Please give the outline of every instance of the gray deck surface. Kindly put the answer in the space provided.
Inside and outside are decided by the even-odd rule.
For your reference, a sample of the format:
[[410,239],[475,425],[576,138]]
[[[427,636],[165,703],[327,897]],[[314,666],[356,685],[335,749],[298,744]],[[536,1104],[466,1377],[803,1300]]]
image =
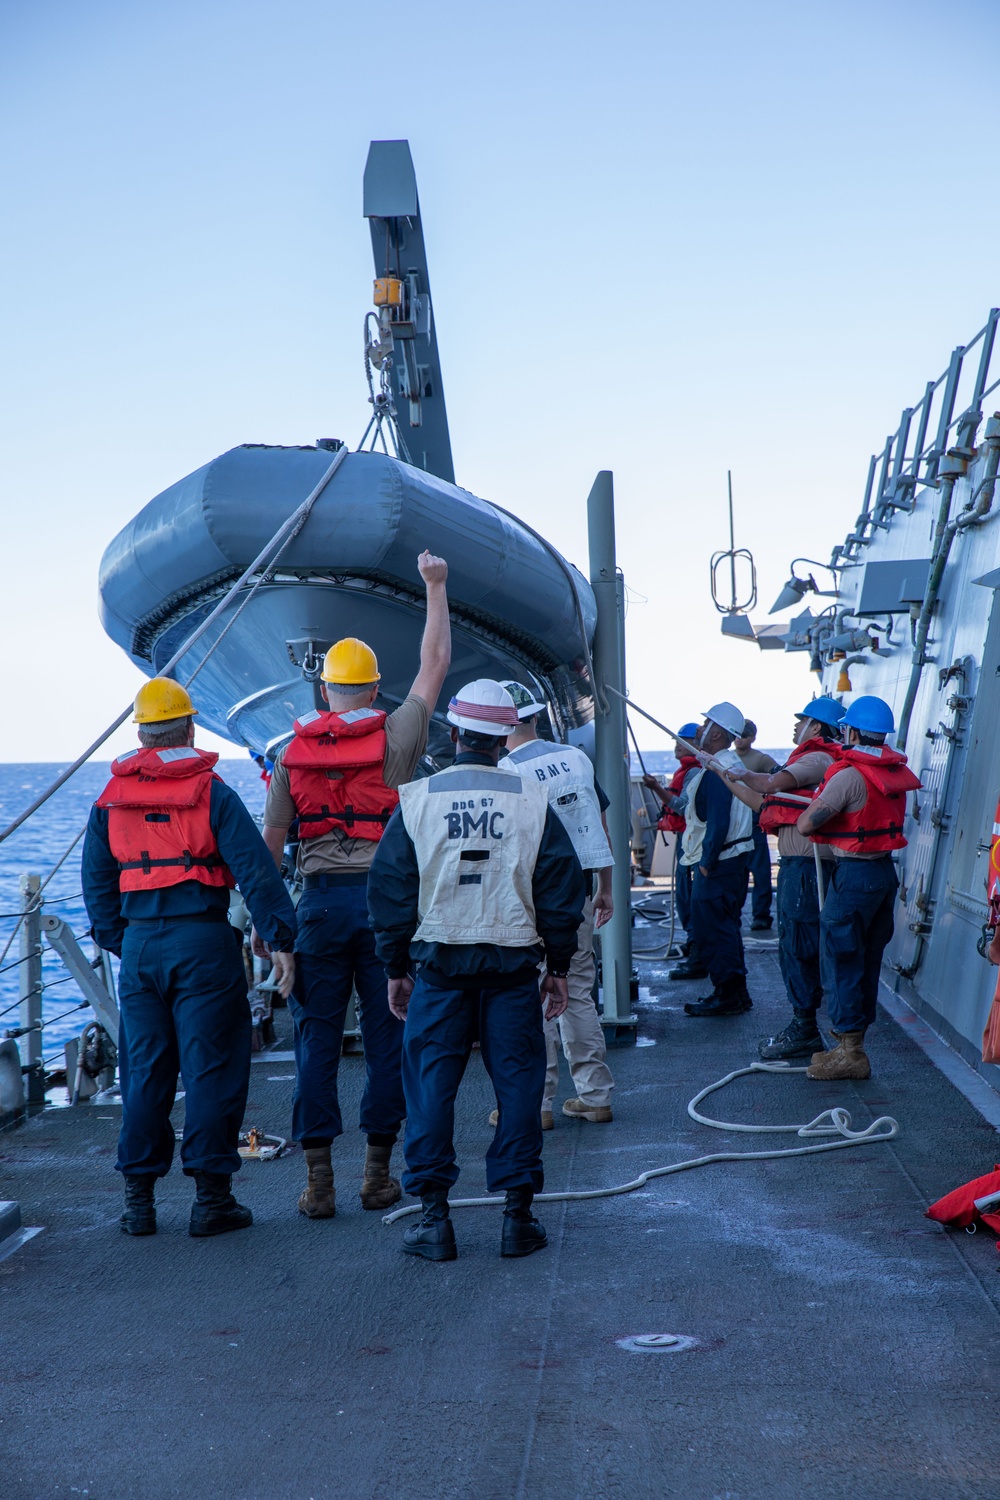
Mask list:
[[[498,1259],[498,1212],[480,1208],[456,1213],[460,1260],[440,1266],[402,1255],[401,1229],[359,1209],[361,1138],[353,1129],[335,1147],[340,1208],[334,1222],[310,1222],[296,1213],[302,1154],[243,1168],[237,1187],[257,1219],[251,1231],[198,1242],[185,1233],[192,1186],[176,1169],[160,1190],[160,1233],[138,1241],[119,1233],[120,1185],[114,1170],[115,1110],[52,1111],[0,1139],[0,1195],[20,1198],[25,1223],[45,1231],[0,1265],[3,1408],[0,1430],[0,1492],[6,1499],[183,1500],[610,1500],[676,1496],[691,1500],[881,1500],[1000,1496],[1000,1263],[991,1234],[948,1234],[921,1216],[927,1202],[1000,1159],[1000,1140],[896,1024],[885,1016],[870,1040],[876,1076],[866,1085],[816,1084],[799,1077],[742,1079],[704,1108],[728,1120],[805,1122],[829,1104],[845,1104],[857,1123],[891,1112],[903,1127],[898,1142],[797,1160],[712,1166],[663,1180],[629,1197],[544,1209],[551,1247],[521,1262]],[[664,966],[645,963],[641,1035],[649,1044],[611,1054],[618,1081],[614,1125],[598,1127],[561,1118],[544,1144],[549,1188],[613,1185],[649,1167],[720,1149],[752,1149],[757,1142],[695,1126],[684,1107],[700,1086],[755,1057],[757,1040],[787,1018],[774,955],[765,949],[751,958],[752,1014],[723,1022],[690,1021],[679,1007],[705,986],[664,984]],[[481,1193],[491,1091],[476,1054],[459,1099],[460,1192]],[[269,1131],[288,1129],[292,1065],[270,1060],[254,1063],[248,1120]],[[649,1331],[694,1335],[698,1348],[675,1355],[626,1353],[615,1340]],[[362,1061],[348,1058],[342,1068],[346,1120],[356,1120]]]

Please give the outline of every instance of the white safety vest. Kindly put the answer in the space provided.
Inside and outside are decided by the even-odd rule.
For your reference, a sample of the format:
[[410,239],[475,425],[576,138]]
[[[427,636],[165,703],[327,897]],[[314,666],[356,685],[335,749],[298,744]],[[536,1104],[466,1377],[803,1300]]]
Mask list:
[[[698,815],[695,808],[696,796],[706,771],[702,769],[694,774],[686,784],[684,790],[688,800],[685,812],[686,825],[682,840],[681,863],[686,866],[700,865],[707,824]],[[753,850],[753,817],[751,809],[733,796],[727,837],[719,856],[720,861],[730,859]],[[743,768],[743,764],[735,751],[725,750],[713,758],[722,765]]]
[[599,870],[613,865],[614,861],[602,821],[600,807],[595,788],[594,771],[589,758],[583,750],[572,745],[533,740],[514,749],[499,764],[499,769],[534,778],[546,791],[549,804],[564,826],[584,870]]
[[549,805],[540,782],[489,766],[461,765],[399,787],[402,820],[415,849],[420,876],[416,940],[449,944],[489,943],[504,947],[525,947],[539,943],[532,893],[532,881]]

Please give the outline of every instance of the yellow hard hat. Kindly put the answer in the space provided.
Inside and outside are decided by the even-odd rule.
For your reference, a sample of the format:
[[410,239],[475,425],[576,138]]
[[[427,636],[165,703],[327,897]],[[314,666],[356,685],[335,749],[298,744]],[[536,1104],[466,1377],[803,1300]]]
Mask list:
[[134,723],[141,724],[159,722],[197,714],[185,687],[172,679],[164,677],[154,677],[140,688],[134,700]]
[[380,680],[377,659],[370,647],[358,638],[349,637],[336,642],[326,653],[321,679],[327,683],[343,685],[367,685]]

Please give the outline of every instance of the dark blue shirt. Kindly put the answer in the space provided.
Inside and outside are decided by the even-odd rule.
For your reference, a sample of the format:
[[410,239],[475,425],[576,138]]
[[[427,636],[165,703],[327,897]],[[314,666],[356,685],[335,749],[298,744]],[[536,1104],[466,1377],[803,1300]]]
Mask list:
[[[94,806],[91,811],[82,857],[83,895],[95,939],[101,947],[120,955],[124,930],[130,921],[184,917],[225,919],[229,906],[229,890],[189,880],[165,888],[121,893],[118,863],[111,851],[108,830],[108,810]],[[261,938],[277,951],[287,952],[293,949],[297,928],[295,913],[290,897],[256,825],[237,793],[220,780],[211,782],[209,821],[219,852],[236,881]]]
[[[582,919],[586,890],[583,873],[570,840],[560,820],[548,809],[532,881],[536,926],[542,943],[529,947],[506,948],[495,944],[442,944],[413,940],[418,924],[419,869],[414,846],[397,807],[376,850],[368,881],[369,922],[375,933],[376,952],[390,977],[403,977],[418,963],[440,976],[441,982],[496,987],[537,967],[544,956],[552,970],[565,974],[577,946],[577,930]],[[493,766],[491,757],[465,752],[455,757],[455,764]]]
[[706,871],[713,872],[717,866],[720,853],[727,841],[733,800],[733,795],[718,775],[707,770],[702,777],[695,796],[695,812],[706,824],[706,828],[701,857],[699,863]]

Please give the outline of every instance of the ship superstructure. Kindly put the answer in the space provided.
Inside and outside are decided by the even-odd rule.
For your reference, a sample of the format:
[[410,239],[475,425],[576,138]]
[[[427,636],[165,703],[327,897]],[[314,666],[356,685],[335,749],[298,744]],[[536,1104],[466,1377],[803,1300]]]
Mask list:
[[758,627],[736,612],[722,623],[725,633],[756,641],[761,648],[801,653],[814,675],[815,690],[849,702],[853,694],[876,694],[892,704],[897,723],[896,746],[905,752],[924,786],[909,799],[905,849],[898,860],[901,883],[894,939],[886,954],[885,980],[998,1089],[1000,1068],[981,1062],[981,1036],[997,976],[982,954],[990,855],[1000,783],[997,731],[1000,720],[1000,509],[995,502],[1000,446],[1000,363],[996,340],[1000,309],[994,308],[975,338],[954,350],[946,368],[901,415],[898,427],[870,460],[861,510],[850,533],[834,547],[819,586],[806,561],[798,558],[775,610],[831,593],[834,601],[818,612],[806,606],[785,626]]

